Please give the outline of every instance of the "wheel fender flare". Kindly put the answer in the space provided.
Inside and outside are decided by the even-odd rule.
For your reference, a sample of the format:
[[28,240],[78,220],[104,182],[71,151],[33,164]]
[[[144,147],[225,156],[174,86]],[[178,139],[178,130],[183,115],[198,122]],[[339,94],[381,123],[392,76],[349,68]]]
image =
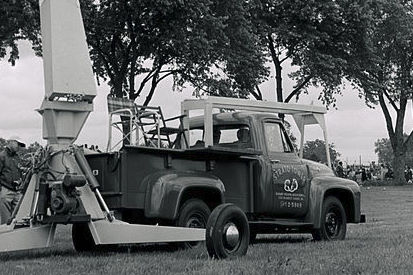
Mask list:
[[[351,199],[354,204],[353,209],[356,213],[352,213],[357,219],[357,209],[360,210],[360,198],[357,199],[351,187],[345,186],[341,184],[335,184],[331,181],[326,185],[323,180],[313,179],[311,184],[310,197],[310,208],[311,210],[308,218],[313,222],[313,227],[317,229],[321,227],[323,203],[326,197],[330,195],[330,194],[334,196],[335,194],[344,193],[352,196]],[[340,199],[336,194],[336,196],[340,201]],[[345,206],[342,201],[343,207]]]
[[179,209],[180,203],[184,194],[187,190],[195,188],[198,190],[210,190],[214,191],[220,195],[220,201],[223,202],[225,189],[221,180],[213,175],[201,172],[192,172],[170,171],[167,173],[160,173],[153,175],[146,179],[147,185],[145,196],[144,212],[146,217],[153,218],[159,218],[172,220],[176,219]]

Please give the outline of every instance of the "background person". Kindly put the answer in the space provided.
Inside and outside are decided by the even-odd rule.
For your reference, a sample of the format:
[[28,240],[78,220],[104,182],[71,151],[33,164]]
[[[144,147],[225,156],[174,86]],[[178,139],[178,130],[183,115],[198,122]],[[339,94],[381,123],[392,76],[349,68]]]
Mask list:
[[343,165],[342,161],[339,161],[337,166],[336,169],[336,175],[339,177],[344,178],[344,172]]
[[0,154],[0,220],[0,224],[8,223],[7,222],[16,206],[22,195],[18,191],[22,178],[21,172],[18,166],[18,154],[17,154],[21,147],[25,147],[26,146],[22,143],[15,140],[8,140],[6,147]]

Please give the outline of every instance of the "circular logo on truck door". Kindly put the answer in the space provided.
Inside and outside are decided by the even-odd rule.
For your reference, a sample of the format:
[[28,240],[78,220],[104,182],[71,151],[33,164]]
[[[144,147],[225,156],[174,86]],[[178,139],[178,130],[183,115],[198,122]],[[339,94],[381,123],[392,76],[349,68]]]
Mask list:
[[287,192],[293,193],[294,192],[298,189],[299,186],[297,180],[294,178],[293,180],[292,178],[292,182],[290,179],[286,179],[284,182],[284,190]]

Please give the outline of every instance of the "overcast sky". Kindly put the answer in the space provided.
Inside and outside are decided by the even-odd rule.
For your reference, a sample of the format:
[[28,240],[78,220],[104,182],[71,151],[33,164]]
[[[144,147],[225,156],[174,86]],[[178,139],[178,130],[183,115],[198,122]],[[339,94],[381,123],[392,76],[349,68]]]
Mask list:
[[[19,138],[28,144],[37,141],[43,143],[41,129],[42,120],[40,115],[34,110],[40,107],[44,91],[42,58],[35,57],[27,43],[21,43],[21,56],[14,68],[4,60],[0,62],[0,137],[7,138]],[[335,144],[337,150],[342,154],[341,159],[351,164],[359,161],[360,156],[364,164],[378,159],[374,151],[374,143],[378,138],[387,137],[383,114],[380,109],[370,109],[364,103],[363,99],[358,98],[357,92],[348,87],[342,96],[337,96],[337,110],[329,110],[326,118],[329,141]],[[98,95],[94,102],[94,111],[90,116],[78,139],[77,144],[97,144],[101,148],[105,148],[107,140],[108,122],[106,99],[109,89],[105,84],[98,87]],[[178,115],[180,111],[180,103],[183,99],[192,97],[192,91],[189,87],[183,93],[172,92],[172,82],[164,82],[152,100],[151,105],[161,105],[166,116]],[[275,100],[275,82],[271,80],[261,86],[266,100]],[[313,89],[309,95],[300,97],[299,103],[321,105],[317,100],[317,90]],[[316,138],[322,138],[322,133],[317,126],[311,126],[306,135],[306,140],[312,140]],[[411,103],[409,103],[406,119],[405,132],[410,132],[413,126],[412,111]],[[285,83],[284,88],[289,91],[293,83]]]

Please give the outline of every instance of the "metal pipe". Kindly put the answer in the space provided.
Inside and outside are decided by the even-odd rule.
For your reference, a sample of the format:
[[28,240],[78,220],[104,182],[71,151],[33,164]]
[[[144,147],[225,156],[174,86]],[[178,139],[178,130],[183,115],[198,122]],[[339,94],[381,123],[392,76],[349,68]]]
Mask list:
[[158,148],[161,148],[161,143],[160,128],[160,120],[159,116],[160,117],[159,113],[156,113],[156,123],[157,127],[158,143]]
[[75,148],[74,152],[75,158],[78,164],[86,178],[88,182],[90,187],[91,187],[92,191],[94,191],[100,186],[98,182],[94,176],[86,159],[84,156],[83,152],[80,149],[76,148]]
[[96,190],[94,191],[98,199],[107,215],[107,217],[111,223],[114,219],[110,211],[101,194],[99,190],[98,189],[94,189]]
[[98,188],[100,186],[93,174],[87,161],[85,157],[84,156],[83,151],[77,148],[74,148],[74,152],[75,158],[81,170],[85,176],[88,182],[90,187],[97,197],[100,204],[103,208],[106,213],[109,220],[109,221],[113,221],[114,219],[111,213],[99,191]]
[[[25,193],[32,178],[33,174],[30,170],[24,179],[23,183],[23,187],[21,191],[22,196],[20,198],[16,206],[13,211],[11,216],[7,222],[8,225],[11,224],[12,220],[16,217],[18,210],[19,210],[23,200]],[[32,217],[32,215],[29,216]]]

